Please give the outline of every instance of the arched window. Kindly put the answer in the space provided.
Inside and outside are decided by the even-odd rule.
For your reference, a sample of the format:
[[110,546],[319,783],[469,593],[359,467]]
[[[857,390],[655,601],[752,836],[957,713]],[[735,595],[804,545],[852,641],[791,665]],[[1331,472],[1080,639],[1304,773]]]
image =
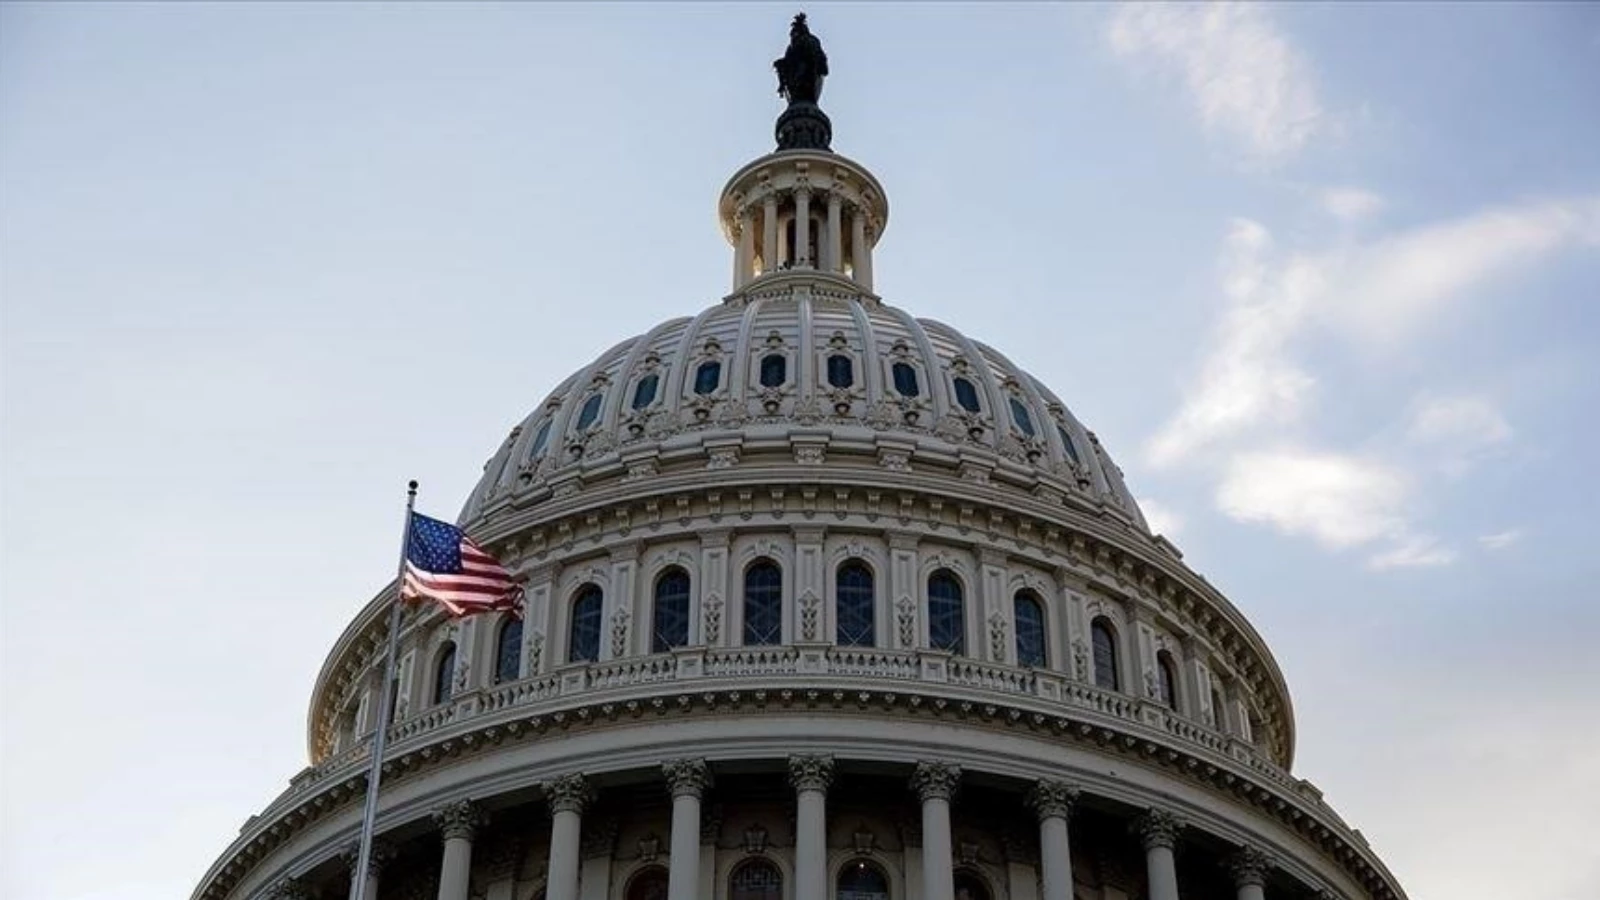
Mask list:
[[920,388],[916,371],[910,364],[898,362],[891,367],[892,378],[896,391],[903,396],[910,398],[919,396]]
[[752,564],[745,572],[744,585],[744,645],[773,645],[781,642],[782,628],[782,574],[778,566],[770,560],[762,559]]
[[957,870],[954,874],[954,894],[955,900],[990,900],[992,895],[986,881],[978,874],[970,870]]
[[436,664],[433,694],[433,704],[441,704],[449,702],[453,693],[456,659],[456,646],[454,642],[446,642],[441,650]]
[[729,900],[783,900],[783,879],[780,871],[775,864],[765,859],[753,858],[742,863],[731,873],[729,888]]
[[1030,591],[1020,591],[1014,595],[1015,640],[1018,665],[1024,666],[1043,667],[1047,664],[1045,619],[1043,606],[1036,594]]
[[1220,731],[1227,731],[1227,720],[1225,703],[1221,693],[1214,685],[1211,689],[1211,697],[1215,726]]
[[694,385],[694,392],[698,395],[707,395],[716,391],[720,383],[721,362],[714,360],[701,363],[696,370]]
[[1017,397],[1012,397],[1008,400],[1013,419],[1019,430],[1030,438],[1036,436],[1036,431],[1027,407]]
[[569,635],[568,662],[592,661],[599,660],[603,610],[603,593],[597,585],[589,584],[581,588],[572,601]]
[[632,408],[636,410],[642,409],[650,405],[655,399],[660,378],[655,374],[650,374],[641,379],[636,385],[632,402]]
[[656,580],[654,594],[652,652],[658,653],[686,645],[688,641],[690,606],[690,578],[682,568],[672,568],[661,574]]
[[1259,715],[1254,710],[1250,710],[1247,715],[1250,731],[1250,742],[1256,746],[1261,747],[1267,746],[1266,735],[1263,731],[1262,724]]
[[603,398],[601,394],[595,393],[588,398],[581,409],[576,428],[580,431],[587,429],[597,419]]
[[871,570],[860,561],[850,560],[840,566],[836,574],[836,644],[844,646],[875,646],[875,609],[874,582]]
[[535,436],[529,455],[530,460],[537,460],[543,456],[547,445],[552,424],[552,420],[547,419],[541,426]]
[[625,891],[625,900],[665,900],[668,896],[669,874],[666,868],[658,865],[645,868],[637,872],[630,878]]
[[786,380],[786,357],[780,354],[770,354],[763,357],[760,362],[759,381],[763,387],[773,388],[782,386]]
[[1096,618],[1091,625],[1091,632],[1094,678],[1095,686],[1109,690],[1120,690],[1120,684],[1118,673],[1116,638],[1111,625],[1103,618]]
[[889,900],[889,886],[887,877],[883,871],[876,863],[863,859],[849,861],[840,871],[836,885],[836,900]]
[[1175,711],[1179,708],[1177,687],[1178,683],[1176,667],[1169,652],[1164,650],[1157,652],[1157,664],[1160,699],[1163,704]]
[[520,674],[521,651],[523,634],[523,623],[521,619],[509,617],[500,625],[496,645],[495,682],[500,683],[516,680]]
[[1058,424],[1057,427],[1058,435],[1061,439],[1064,451],[1066,455],[1073,464],[1077,465],[1081,464],[1075,445],[1070,436],[1064,427]]
[[967,411],[973,413],[980,412],[981,406],[976,388],[972,382],[967,378],[959,376],[953,379],[954,392],[958,404]]
[[928,581],[928,603],[929,643],[933,649],[949,651],[958,654],[964,653],[964,604],[961,584],[954,574],[944,568],[932,573]]
[[827,361],[827,380],[832,387],[844,389],[852,386],[854,381],[853,372],[853,362],[851,357],[840,354],[830,355]]

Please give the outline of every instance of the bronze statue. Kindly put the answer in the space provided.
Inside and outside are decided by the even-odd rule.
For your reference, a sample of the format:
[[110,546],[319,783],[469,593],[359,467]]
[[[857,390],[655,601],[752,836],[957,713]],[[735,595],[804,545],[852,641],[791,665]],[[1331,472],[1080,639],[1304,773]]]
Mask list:
[[819,99],[824,78],[828,73],[827,57],[818,38],[811,33],[807,25],[805,12],[794,17],[790,30],[790,42],[783,57],[773,63],[779,78],[779,94],[787,99],[791,105],[804,103],[815,104]]

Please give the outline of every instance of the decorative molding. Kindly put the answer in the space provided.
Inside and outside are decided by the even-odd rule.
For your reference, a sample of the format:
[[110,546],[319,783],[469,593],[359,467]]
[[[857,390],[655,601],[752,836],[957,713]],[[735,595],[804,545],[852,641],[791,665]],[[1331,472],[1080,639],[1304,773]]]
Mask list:
[[1041,779],[1035,783],[1026,796],[1025,801],[1028,807],[1034,811],[1040,821],[1050,818],[1068,819],[1081,791],[1077,786],[1059,780]]
[[[370,850],[368,862],[369,877],[375,878],[380,877],[384,866],[396,857],[396,846],[389,841],[378,838],[373,840]],[[354,877],[359,860],[359,842],[353,841],[340,851],[340,860]]]
[[797,792],[813,791],[826,792],[831,785],[834,775],[834,761],[832,755],[791,755],[788,759],[788,770],[790,783]]
[[1157,848],[1174,849],[1185,824],[1181,819],[1169,811],[1157,808],[1150,808],[1134,822],[1132,827],[1140,836],[1146,851]]
[[477,804],[469,800],[461,800],[432,811],[432,819],[439,829],[444,840],[463,839],[470,842],[478,830],[487,823],[487,816]]
[[663,762],[661,768],[672,797],[688,796],[698,799],[704,796],[712,781],[712,775],[705,759],[701,758],[685,758]]
[[935,761],[918,761],[910,780],[912,789],[922,803],[932,800],[951,801],[958,790],[961,777],[961,768],[957,765]]

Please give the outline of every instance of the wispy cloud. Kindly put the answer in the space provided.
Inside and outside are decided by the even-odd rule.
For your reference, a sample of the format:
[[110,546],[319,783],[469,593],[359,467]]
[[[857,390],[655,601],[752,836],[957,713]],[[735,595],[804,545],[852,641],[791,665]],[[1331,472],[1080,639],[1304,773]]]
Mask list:
[[1158,501],[1148,498],[1138,498],[1137,503],[1152,534],[1173,538],[1181,532],[1185,520],[1182,515],[1170,507]]
[[1273,21],[1268,6],[1220,3],[1187,5],[1127,4],[1116,6],[1107,28],[1107,40],[1114,53],[1133,62],[1144,62],[1180,77],[1196,113],[1209,131],[1227,136],[1256,161],[1274,161],[1295,154],[1325,126],[1325,114],[1307,60]]
[[1384,205],[1384,198],[1373,192],[1365,189],[1353,187],[1328,187],[1318,191],[1318,200],[1323,210],[1329,215],[1346,222],[1352,222],[1371,217],[1380,211]]
[[1480,536],[1477,540],[1480,546],[1489,551],[1499,551],[1510,547],[1521,541],[1524,535],[1523,530],[1519,528],[1513,528],[1501,532]]
[[1443,566],[1455,562],[1458,556],[1456,551],[1441,544],[1437,538],[1425,535],[1414,535],[1403,538],[1398,545],[1370,557],[1367,566],[1378,571],[1401,568],[1415,568]]

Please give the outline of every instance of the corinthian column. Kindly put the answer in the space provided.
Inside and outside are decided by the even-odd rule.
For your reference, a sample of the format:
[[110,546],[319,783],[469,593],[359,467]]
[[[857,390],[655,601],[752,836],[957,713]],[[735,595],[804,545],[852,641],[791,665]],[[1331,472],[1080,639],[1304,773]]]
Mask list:
[[923,900],[954,900],[952,843],[951,836],[950,803],[960,783],[961,767],[952,764],[924,761],[917,764],[910,783],[921,803],[923,839]]
[[680,759],[663,763],[662,768],[673,800],[670,843],[668,900],[695,900],[699,893],[701,800],[712,779],[705,759]]
[[1038,815],[1040,830],[1040,848],[1042,887],[1042,900],[1072,900],[1073,877],[1071,867],[1068,821],[1079,792],[1076,788],[1061,781],[1039,780],[1028,794],[1027,803]]
[[[351,900],[378,900],[381,871],[385,863],[392,859],[395,853],[393,845],[384,840],[373,840],[364,883],[356,869],[358,862],[359,851],[358,844],[353,843],[341,852],[341,859],[349,869],[351,874],[351,885],[350,894]],[[360,890],[364,885],[364,893]]]
[[1237,892],[1237,900],[1264,900],[1264,884],[1266,875],[1273,867],[1272,860],[1260,849],[1245,845],[1229,859],[1229,867]]
[[463,800],[446,806],[433,812],[433,820],[440,829],[443,840],[443,853],[437,900],[468,900],[472,842],[475,832],[485,824],[485,817],[477,805],[470,801]]
[[1168,811],[1152,808],[1135,822],[1135,827],[1141,837],[1146,852],[1148,893],[1150,900],[1179,900],[1174,857],[1174,850],[1178,836],[1183,826],[1179,819]]
[[833,778],[834,766],[832,757],[824,755],[794,755],[788,759],[790,781],[797,793],[797,816],[794,900],[827,900],[826,848],[826,792]]
[[594,797],[592,789],[582,774],[571,774],[557,779],[545,785],[545,791],[553,816],[551,840],[547,865],[546,900],[577,900],[580,856],[581,813]]
[[795,200],[795,241],[792,262],[794,268],[811,267],[815,264],[810,255],[810,189],[805,187],[796,187],[793,192]]

